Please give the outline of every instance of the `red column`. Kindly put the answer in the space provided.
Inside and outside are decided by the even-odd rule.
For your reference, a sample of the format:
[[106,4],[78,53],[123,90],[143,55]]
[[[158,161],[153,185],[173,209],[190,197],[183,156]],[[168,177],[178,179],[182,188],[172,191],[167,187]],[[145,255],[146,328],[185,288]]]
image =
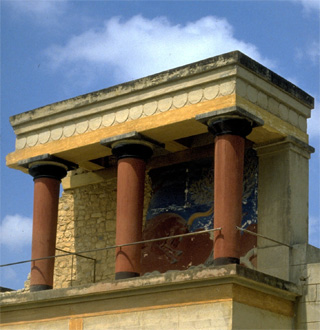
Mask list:
[[[59,165],[55,163],[42,162],[30,165],[29,172],[34,178],[34,195],[33,218],[32,251],[32,259],[42,258],[55,255],[56,231],[57,225],[58,207],[60,183],[61,179],[66,175],[67,171],[64,165]],[[31,262],[31,268],[30,291],[37,291],[49,289],[53,288],[54,258],[39,260]]]
[[251,123],[245,119],[235,118],[222,118],[209,122],[209,129],[215,136],[214,180],[214,227],[217,228],[221,227],[223,229],[214,233],[214,265],[221,265],[240,262],[240,233],[235,226],[241,226],[242,214],[243,169],[244,163],[245,136],[251,132]]
[[[117,245],[130,243],[140,241],[142,233],[142,225],[144,198],[144,189],[146,161],[152,154],[152,149],[148,146],[141,143],[131,143],[122,142],[113,146],[113,153],[118,157],[117,188],[117,209],[116,232],[116,243]],[[121,279],[140,276],[141,245],[132,245],[116,249],[115,278]]]
[[215,142],[214,177],[214,222],[215,228],[223,227],[222,232],[215,232],[214,249],[214,257],[215,263],[221,262],[232,263],[239,263],[240,255],[239,256],[240,249],[239,244],[240,236],[240,232],[236,230],[236,226],[240,226],[242,217],[242,200],[243,178],[244,143],[245,141],[243,137],[232,135],[223,135],[216,137]]

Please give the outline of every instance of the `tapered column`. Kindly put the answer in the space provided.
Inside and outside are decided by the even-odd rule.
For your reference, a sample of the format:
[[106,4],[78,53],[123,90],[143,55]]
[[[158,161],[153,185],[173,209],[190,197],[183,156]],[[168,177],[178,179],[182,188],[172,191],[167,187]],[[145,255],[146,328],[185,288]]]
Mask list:
[[241,118],[221,118],[208,122],[209,129],[215,136],[214,178],[214,228],[222,227],[222,230],[215,232],[214,239],[214,265],[221,265],[240,262],[240,233],[235,226],[241,226],[242,212],[243,171],[244,163],[245,136],[249,134],[252,128],[251,122]]
[[[56,234],[58,210],[59,192],[61,179],[67,174],[67,167],[61,164],[54,162],[38,162],[30,164],[29,172],[34,178],[34,195],[33,218],[32,249],[32,259],[42,258],[55,255]],[[49,289],[53,288],[54,258],[39,260],[31,262],[31,268],[30,291],[37,291]]]
[[[152,154],[152,150],[150,146],[141,142],[130,142],[122,141],[111,146],[113,154],[117,156],[118,161],[117,178],[117,208],[116,231],[116,244],[119,245],[140,241],[142,236],[142,225],[144,198],[144,189],[146,161]],[[141,245],[132,245],[116,249],[115,279],[121,279],[140,276]]]

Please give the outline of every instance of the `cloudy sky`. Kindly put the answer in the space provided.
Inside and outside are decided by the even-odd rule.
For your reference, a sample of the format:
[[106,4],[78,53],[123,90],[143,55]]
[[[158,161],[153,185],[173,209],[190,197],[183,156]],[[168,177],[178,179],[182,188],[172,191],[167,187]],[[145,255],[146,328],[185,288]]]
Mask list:
[[[0,236],[1,264],[30,259],[33,194],[32,177],[5,167],[5,155],[14,150],[15,137],[9,123],[10,116],[65,99],[111,86],[120,83],[238,49],[283,76],[316,98],[316,106],[308,123],[311,145],[317,149],[310,162],[310,243],[320,248],[319,209],[319,151],[320,147],[319,66],[319,22],[320,10],[318,1],[308,0],[263,1],[118,1],[55,1],[1,0],[1,212]],[[22,287],[30,268],[30,264],[1,269],[1,285],[17,289]]]

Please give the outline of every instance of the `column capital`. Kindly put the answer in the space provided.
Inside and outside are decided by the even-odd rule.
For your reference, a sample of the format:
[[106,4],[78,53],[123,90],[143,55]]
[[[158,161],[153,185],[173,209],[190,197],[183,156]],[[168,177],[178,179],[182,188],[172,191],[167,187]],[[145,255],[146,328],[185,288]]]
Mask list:
[[100,143],[105,146],[112,149],[112,153],[116,156],[118,160],[125,158],[137,158],[146,161],[151,157],[155,149],[163,148],[163,144],[158,142],[135,131],[133,131],[128,133],[115,136],[101,140]]
[[251,133],[253,126],[252,121],[248,120],[249,119],[233,116],[227,116],[225,117],[215,118],[208,120],[207,124],[209,131],[215,136],[224,135],[228,134],[229,135],[235,135],[240,136],[244,138]]
[[227,134],[232,135],[236,135],[240,136],[244,138],[251,133],[252,129],[252,125],[253,126],[251,121],[245,118],[237,117],[222,117],[220,118],[216,118],[209,120],[207,124],[208,126],[209,132],[210,132],[215,136],[223,135]]
[[141,141],[125,140],[122,141],[117,143],[112,144],[112,153],[116,156],[118,160],[126,158],[137,158],[146,161],[152,156],[153,152],[152,147],[148,144]]
[[264,122],[263,120],[250,112],[238,106],[234,106],[223,109],[213,111],[199,115],[197,115],[195,119],[208,127],[209,131],[216,136],[228,134],[231,135],[237,135],[243,137],[245,137],[251,133],[252,129],[259,126],[263,126]]
[[37,156],[25,159],[18,162],[18,165],[28,169],[29,174],[35,178],[33,179],[42,178],[52,178],[61,181],[62,178],[66,176],[67,171],[78,168],[78,165],[50,154],[43,154]]
[[30,164],[29,167],[29,173],[34,179],[35,180],[41,178],[51,178],[59,181],[67,175],[67,171],[68,169],[66,165],[57,162],[45,161],[38,161],[40,162],[35,162]]

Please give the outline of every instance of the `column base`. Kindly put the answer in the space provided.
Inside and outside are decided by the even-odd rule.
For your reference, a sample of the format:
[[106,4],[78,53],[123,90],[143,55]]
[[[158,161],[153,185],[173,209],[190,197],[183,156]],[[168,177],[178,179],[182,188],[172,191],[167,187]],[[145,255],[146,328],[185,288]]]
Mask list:
[[240,260],[239,258],[227,257],[222,257],[214,259],[214,266],[218,266],[230,264],[240,264]]
[[133,272],[117,272],[115,275],[115,279],[117,280],[131,278],[135,277],[139,277],[140,275],[139,273]]
[[30,292],[41,291],[45,290],[49,290],[53,288],[53,287],[49,285],[40,284],[38,285],[31,285],[30,288]]

